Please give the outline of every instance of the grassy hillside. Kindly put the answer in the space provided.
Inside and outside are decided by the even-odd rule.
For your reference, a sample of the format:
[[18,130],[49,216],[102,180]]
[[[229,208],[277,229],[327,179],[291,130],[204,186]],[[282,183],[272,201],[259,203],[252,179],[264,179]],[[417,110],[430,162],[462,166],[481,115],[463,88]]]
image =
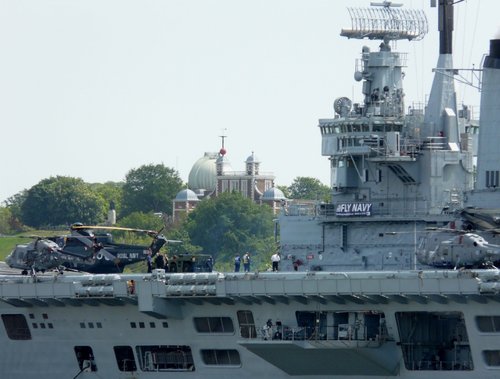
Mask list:
[[12,251],[17,244],[26,244],[32,241],[34,237],[31,236],[50,236],[63,235],[68,233],[65,231],[54,231],[40,230],[37,230],[13,236],[0,236],[0,261],[3,261],[8,254]]
[[3,261],[5,258],[13,249],[17,244],[25,243],[29,242],[29,239],[24,238],[20,237],[0,237],[0,261]]

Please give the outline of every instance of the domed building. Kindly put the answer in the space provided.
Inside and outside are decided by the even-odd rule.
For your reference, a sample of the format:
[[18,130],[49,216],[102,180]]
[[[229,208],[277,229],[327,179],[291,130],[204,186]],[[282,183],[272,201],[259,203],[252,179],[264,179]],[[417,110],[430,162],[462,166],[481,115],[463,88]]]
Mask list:
[[226,192],[240,192],[244,197],[252,199],[255,203],[271,205],[273,209],[277,211],[285,198],[282,192],[273,186],[275,177],[273,173],[260,172],[260,160],[252,153],[245,161],[245,171],[235,171],[232,167],[223,143],[219,153],[205,153],[203,157],[197,160],[190,171],[188,179],[188,185],[189,189],[181,191],[173,201],[173,216],[174,220],[178,218],[181,212],[187,213],[196,207],[196,202]]
[[179,218],[181,214],[188,214],[191,210],[195,209],[197,204],[200,200],[194,191],[188,189],[184,189],[178,193],[173,201],[173,218],[174,220]]
[[203,198],[214,191],[216,187],[216,161],[219,157],[219,153],[209,152],[205,152],[204,156],[197,160],[191,169],[188,178],[188,187]]
[[282,191],[279,188],[273,187],[264,192],[261,200],[263,204],[269,205],[273,210],[274,214],[278,213],[281,208],[285,205],[287,200]]

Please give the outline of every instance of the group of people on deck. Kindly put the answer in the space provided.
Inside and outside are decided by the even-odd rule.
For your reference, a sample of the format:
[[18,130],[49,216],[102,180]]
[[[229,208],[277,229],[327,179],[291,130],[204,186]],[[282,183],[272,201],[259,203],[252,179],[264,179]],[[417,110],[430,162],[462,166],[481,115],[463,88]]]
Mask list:
[[[241,258],[239,254],[236,255],[234,259],[234,272],[240,272],[241,263],[243,262],[244,273],[245,272],[249,272],[250,270],[250,264],[251,260],[250,255],[248,252],[244,254],[242,258]],[[279,271],[279,262],[281,261],[281,257],[279,252],[275,252],[271,257],[272,269],[273,273]]]

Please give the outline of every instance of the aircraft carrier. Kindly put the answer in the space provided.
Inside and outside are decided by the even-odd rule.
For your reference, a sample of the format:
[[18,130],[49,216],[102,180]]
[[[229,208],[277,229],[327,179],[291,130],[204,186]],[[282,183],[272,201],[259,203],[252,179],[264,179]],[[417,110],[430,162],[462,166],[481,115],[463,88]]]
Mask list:
[[[24,276],[6,273],[0,274],[0,378],[235,378],[392,378],[497,378],[500,374],[500,278],[497,236],[499,171],[498,126],[500,119],[500,40],[492,40],[482,68],[481,123],[474,123],[467,107],[457,108],[453,77],[452,45],[453,5],[449,0],[439,0],[440,39],[439,56],[427,107],[406,106],[402,81],[406,55],[393,50],[393,42],[402,39],[418,41],[428,32],[427,18],[422,11],[408,10],[385,3],[373,8],[349,9],[353,27],[340,31],[343,36],[356,40],[365,38],[378,41],[378,50],[364,46],[353,77],[362,84],[363,101],[357,104],[347,97],[339,97],[334,104],[335,116],[319,120],[323,155],[331,161],[331,202],[314,204],[284,202],[279,221],[281,272],[222,273],[216,272],[170,273],[158,269],[149,274],[89,274]],[[477,152],[472,148],[478,136]]]

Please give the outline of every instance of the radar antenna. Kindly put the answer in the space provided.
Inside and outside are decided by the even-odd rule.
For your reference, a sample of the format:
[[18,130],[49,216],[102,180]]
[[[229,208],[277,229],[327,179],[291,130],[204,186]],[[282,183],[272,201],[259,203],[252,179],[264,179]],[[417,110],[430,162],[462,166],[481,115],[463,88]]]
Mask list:
[[350,38],[365,39],[363,38],[383,40],[383,41],[408,39],[409,40],[419,40],[423,38],[428,31],[428,22],[425,14],[422,10],[400,9],[401,4],[394,4],[388,0],[381,3],[371,3],[372,8],[347,8],[351,18],[352,29],[342,29],[340,35]]

